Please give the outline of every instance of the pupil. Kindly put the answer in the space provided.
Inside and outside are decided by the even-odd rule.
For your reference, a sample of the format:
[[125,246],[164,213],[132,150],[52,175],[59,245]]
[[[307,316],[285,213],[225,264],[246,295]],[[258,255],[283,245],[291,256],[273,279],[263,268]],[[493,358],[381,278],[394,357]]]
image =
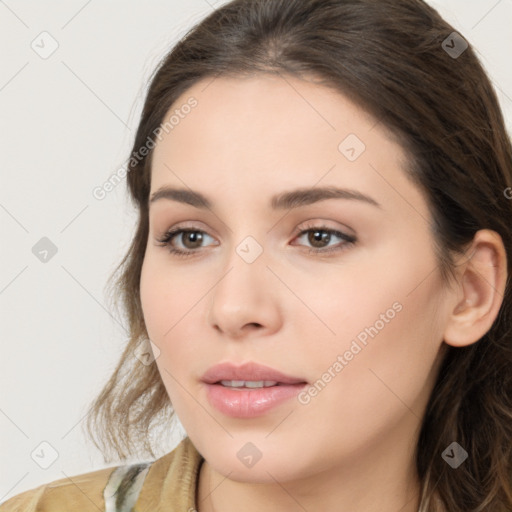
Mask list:
[[324,242],[328,244],[330,240],[330,233],[320,230],[316,230],[318,231],[311,231],[309,234],[309,241],[314,247],[321,246]]

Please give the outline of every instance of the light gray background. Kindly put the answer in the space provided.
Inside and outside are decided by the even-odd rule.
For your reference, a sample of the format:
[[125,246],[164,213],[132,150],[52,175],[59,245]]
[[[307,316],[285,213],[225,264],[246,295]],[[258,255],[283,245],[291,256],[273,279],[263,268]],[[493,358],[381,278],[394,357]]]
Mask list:
[[[124,165],[135,132],[149,75],[165,52],[197,21],[226,1],[188,0],[115,1],[81,0],[48,2],[0,0],[0,40],[1,46],[0,89],[0,129],[1,155],[0,224],[2,228],[0,282],[1,333],[0,384],[0,502],[37,485],[105,467],[100,454],[84,437],[81,427],[87,404],[97,394],[115,366],[127,336],[120,319],[113,318],[106,301],[105,280],[123,256],[134,227],[135,215],[126,197],[124,181],[101,201],[94,198],[91,191]],[[512,0],[439,0],[430,2],[475,46],[496,87],[510,129],[512,133],[512,68],[509,61],[512,47]],[[31,249],[44,236],[55,244],[59,252],[45,263],[36,258]],[[34,461],[50,460],[52,450],[40,443],[49,442],[59,457],[45,470]],[[59,46],[49,58],[42,58],[31,47],[32,43],[41,52],[50,51],[53,39]],[[160,449],[162,455],[174,447],[180,438],[179,433]],[[51,36],[39,35],[46,30]]]

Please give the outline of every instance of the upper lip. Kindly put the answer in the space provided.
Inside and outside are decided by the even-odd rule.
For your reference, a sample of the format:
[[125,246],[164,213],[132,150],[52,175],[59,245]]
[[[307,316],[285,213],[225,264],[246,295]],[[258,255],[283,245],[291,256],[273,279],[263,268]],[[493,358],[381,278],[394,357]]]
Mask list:
[[241,365],[236,365],[230,362],[226,362],[215,365],[208,369],[202,377],[203,381],[209,384],[213,384],[223,380],[258,381],[275,381],[279,383],[288,384],[304,383],[306,380],[296,377],[289,376],[277,370],[270,367],[253,362],[248,362]]

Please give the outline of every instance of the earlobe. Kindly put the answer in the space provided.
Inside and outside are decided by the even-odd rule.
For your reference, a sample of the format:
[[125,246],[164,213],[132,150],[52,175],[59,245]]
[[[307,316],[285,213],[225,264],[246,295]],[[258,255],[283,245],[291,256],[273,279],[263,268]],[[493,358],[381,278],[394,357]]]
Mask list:
[[460,265],[458,283],[454,288],[453,295],[453,309],[448,318],[443,339],[447,344],[458,347],[466,346],[478,341],[489,331],[497,317],[503,301],[507,278],[507,258],[501,237],[496,232],[489,230],[481,230],[476,233],[470,248],[466,253],[472,256]]

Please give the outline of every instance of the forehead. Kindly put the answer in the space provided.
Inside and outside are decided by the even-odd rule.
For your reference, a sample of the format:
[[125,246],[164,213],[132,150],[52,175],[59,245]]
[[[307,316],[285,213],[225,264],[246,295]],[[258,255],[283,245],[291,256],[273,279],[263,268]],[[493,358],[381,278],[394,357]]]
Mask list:
[[[170,137],[176,146],[193,135],[197,147],[208,148],[212,143],[221,144],[236,139],[237,145],[231,143],[233,152],[240,146],[246,154],[252,148],[260,153],[266,148],[291,147],[297,154],[300,141],[310,142],[301,146],[301,152],[307,152],[308,148],[317,149],[319,144],[336,152],[339,141],[350,132],[365,140],[378,122],[366,112],[358,107],[339,92],[305,79],[283,75],[278,76],[261,74],[251,77],[240,78],[228,77],[207,78],[195,84],[177,99],[166,115],[166,120],[173,116],[177,120],[176,114],[193,98],[197,105],[188,114],[180,116],[179,122],[174,125]],[[386,130],[376,130],[372,138],[386,138]]]
[[[407,159],[404,151],[395,141],[384,126],[338,91],[310,81],[289,76],[257,75],[243,78],[226,77],[208,78],[196,83],[178,98],[165,116],[164,123],[174,115],[173,128],[156,144],[152,161],[152,193],[161,186],[172,184],[205,191],[214,189],[216,194],[232,191],[231,200],[242,186],[249,192],[271,195],[277,189],[290,189],[298,186],[311,187],[316,184],[342,186],[368,192],[380,188],[379,194],[383,200],[396,200],[397,188],[412,187],[403,170]],[[194,108],[182,107],[194,103]],[[411,190],[401,190],[408,196]]]

